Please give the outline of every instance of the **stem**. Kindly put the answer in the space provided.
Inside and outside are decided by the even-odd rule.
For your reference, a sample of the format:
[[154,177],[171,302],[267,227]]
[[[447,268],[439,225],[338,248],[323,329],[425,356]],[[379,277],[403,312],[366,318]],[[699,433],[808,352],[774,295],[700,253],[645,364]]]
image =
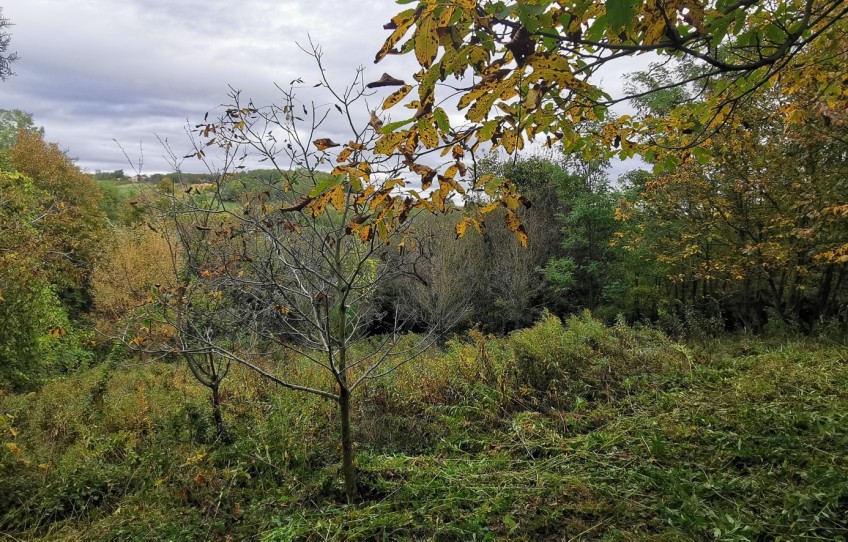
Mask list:
[[216,432],[222,443],[229,443],[229,438],[225,430],[220,401],[219,388],[217,381],[214,386],[211,387],[212,396],[213,418],[216,428]]
[[345,491],[346,497],[348,504],[352,504],[357,496],[356,477],[353,454],[350,419],[350,392],[346,389],[342,388],[339,395],[339,399],[341,423],[342,456],[342,470],[344,479]]

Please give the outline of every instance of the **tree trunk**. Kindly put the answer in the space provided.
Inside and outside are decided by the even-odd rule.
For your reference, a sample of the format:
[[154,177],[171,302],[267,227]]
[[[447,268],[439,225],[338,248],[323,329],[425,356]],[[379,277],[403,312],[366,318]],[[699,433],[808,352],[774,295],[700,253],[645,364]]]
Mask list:
[[342,469],[344,480],[346,498],[348,503],[352,504],[357,496],[356,477],[353,454],[353,446],[351,433],[350,414],[350,391],[344,388],[340,390],[339,397],[341,424],[342,456]]
[[846,275],[846,269],[843,267],[839,269],[837,281],[835,286],[832,291],[831,299],[828,304],[832,309],[828,311],[828,315],[832,316],[841,312],[838,307],[839,307],[838,300],[842,287],[843,281]]
[[212,400],[213,414],[213,418],[215,425],[217,434],[222,443],[229,443],[229,438],[225,429],[224,424],[221,407],[218,382],[216,384],[210,387]]
[[820,289],[819,290],[818,302],[816,308],[816,318],[830,316],[829,304],[831,287],[833,282],[833,277],[834,265],[827,265]]

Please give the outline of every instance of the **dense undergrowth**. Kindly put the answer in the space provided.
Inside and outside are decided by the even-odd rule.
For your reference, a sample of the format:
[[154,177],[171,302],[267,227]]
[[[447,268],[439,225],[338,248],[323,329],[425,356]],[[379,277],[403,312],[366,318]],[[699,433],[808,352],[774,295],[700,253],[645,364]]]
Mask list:
[[[11,539],[174,540],[397,540],[581,539],[738,540],[809,539],[846,540],[848,529],[848,348],[803,339],[770,342],[746,336],[684,346],[651,329],[620,324],[608,327],[584,315],[563,323],[548,315],[534,327],[500,339],[473,332],[373,383],[357,399],[355,420],[361,503],[343,505],[333,404],[280,389],[243,371],[235,371],[222,387],[230,443],[218,441],[207,396],[181,364],[121,362],[97,367],[46,384],[36,393],[0,396],[0,531]],[[287,359],[287,371],[306,371],[297,359]]]

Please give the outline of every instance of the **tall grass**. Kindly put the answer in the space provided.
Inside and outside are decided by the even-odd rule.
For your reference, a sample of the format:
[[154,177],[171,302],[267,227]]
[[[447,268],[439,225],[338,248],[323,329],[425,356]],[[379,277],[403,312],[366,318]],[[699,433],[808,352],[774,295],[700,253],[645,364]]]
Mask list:
[[[92,368],[46,384],[34,394],[0,396],[0,531],[18,539],[79,540],[370,540],[425,539],[446,540],[635,539],[698,540],[845,539],[848,507],[848,353],[844,347],[805,342],[763,342],[749,336],[699,344],[690,349],[649,328],[602,324],[583,314],[563,322],[547,315],[534,327],[502,338],[473,333],[457,338],[370,384],[356,400],[354,425],[363,501],[346,506],[337,464],[337,426],[332,403],[280,389],[239,369],[223,384],[223,405],[232,443],[219,442],[213,426],[208,395],[181,365],[164,363]],[[298,377],[321,385],[320,376],[294,357],[260,363],[299,373]]]

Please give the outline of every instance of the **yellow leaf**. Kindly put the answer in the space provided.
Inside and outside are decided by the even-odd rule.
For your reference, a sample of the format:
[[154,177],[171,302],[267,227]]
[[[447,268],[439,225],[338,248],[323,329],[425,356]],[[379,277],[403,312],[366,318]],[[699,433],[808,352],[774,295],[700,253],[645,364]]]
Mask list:
[[464,196],[466,193],[465,189],[456,181],[452,178],[445,176],[439,176],[440,190],[445,192],[447,195],[450,191],[454,191]]
[[541,91],[537,88],[532,88],[528,90],[528,91],[523,102],[523,107],[528,111],[535,109],[539,107],[541,103]]
[[434,19],[432,9],[424,12],[419,19],[417,28],[413,36],[415,55],[420,65],[425,68],[429,68],[437,55],[439,43],[437,29],[438,25]]
[[391,154],[397,146],[403,142],[410,133],[406,131],[402,131],[400,132],[392,132],[394,133],[384,135],[377,140],[374,147],[374,152],[378,154],[385,154],[383,155]]
[[445,5],[442,9],[436,21],[438,27],[447,27],[450,23],[452,17],[456,8],[452,6]]
[[493,79],[488,81],[484,81],[480,83],[460,98],[457,107],[461,110],[488,93],[492,92],[501,85],[501,80]]
[[373,228],[371,224],[366,225],[359,228],[358,232],[360,239],[364,242],[369,241],[373,236]]
[[456,237],[457,239],[462,237],[466,234],[468,225],[473,225],[480,233],[481,229],[480,225],[475,218],[468,216],[462,219],[456,226]]
[[491,212],[502,205],[501,201],[496,200],[491,202],[484,206],[480,210],[481,214],[487,214]]
[[418,123],[420,136],[420,140],[426,147],[433,148],[438,147],[438,136],[436,130],[433,125],[432,125],[424,119],[421,119]]
[[345,202],[346,198],[344,185],[340,185],[342,184],[336,186],[329,191],[329,199],[332,205],[336,210],[341,211],[345,208]]
[[347,161],[351,155],[353,151],[353,149],[349,148],[345,148],[339,155],[337,158],[337,162],[340,163]]
[[386,110],[389,109],[398,103],[409,94],[412,89],[412,86],[408,84],[405,84],[397,90],[388,96],[383,102],[382,109]]
[[391,35],[387,39],[376,56],[375,62],[377,62],[386,56],[405,35],[414,22],[416,10],[410,9],[397,15],[391,19],[391,23],[385,26],[394,29]]
[[513,154],[516,148],[519,139],[515,131],[509,130],[505,130],[503,135],[499,142],[504,148],[508,154]]
[[524,225],[516,214],[509,210],[505,218],[506,224],[509,230],[515,233],[521,245],[526,248],[529,240]]
[[17,458],[20,458],[22,454],[22,450],[21,449],[17,444],[13,443],[6,443],[5,445],[10,452]]

